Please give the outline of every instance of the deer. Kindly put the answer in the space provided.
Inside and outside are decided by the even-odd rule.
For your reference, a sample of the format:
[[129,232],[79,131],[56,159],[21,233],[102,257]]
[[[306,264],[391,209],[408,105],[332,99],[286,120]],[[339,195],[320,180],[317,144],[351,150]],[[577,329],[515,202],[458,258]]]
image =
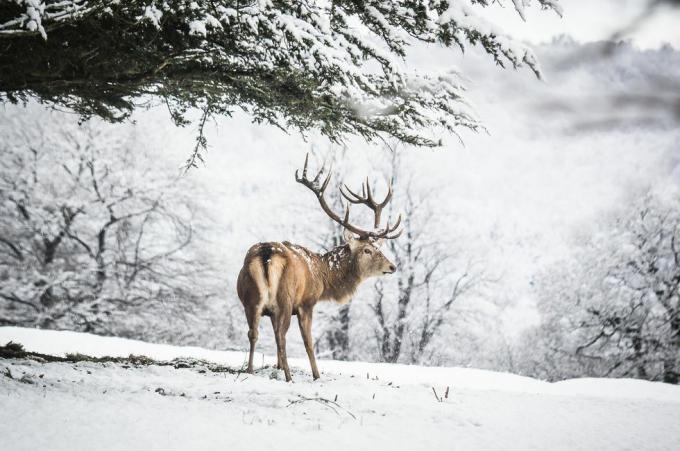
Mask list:
[[[359,285],[368,278],[387,275],[396,272],[396,266],[378,249],[384,241],[398,238],[403,230],[398,230],[401,223],[401,214],[393,224],[387,221],[385,227],[380,227],[382,211],[392,199],[392,187],[390,182],[385,198],[380,202],[375,201],[368,177],[361,187],[361,193],[351,190],[344,184],[338,188],[346,203],[344,217],[339,217],[328,204],[324,195],[332,176],[332,166],[323,180],[325,164],[312,180],[307,176],[309,155],[307,153],[301,175],[295,170],[295,180],[313,192],[321,208],[331,220],[342,226],[344,243],[324,253],[318,253],[287,241],[257,243],[248,250],[237,279],[237,294],[244,308],[249,330],[247,334],[250,346],[247,372],[253,373],[253,362],[260,318],[269,315],[273,327],[277,351],[277,369],[283,369],[287,383],[292,381],[286,354],[286,337],[293,315],[297,316],[299,327],[311,367],[313,379],[317,380],[320,376],[314,352],[311,333],[314,306],[320,301],[334,301],[340,304],[348,303]],[[351,204],[362,204],[374,212],[374,230],[365,230],[350,223],[350,208]]]

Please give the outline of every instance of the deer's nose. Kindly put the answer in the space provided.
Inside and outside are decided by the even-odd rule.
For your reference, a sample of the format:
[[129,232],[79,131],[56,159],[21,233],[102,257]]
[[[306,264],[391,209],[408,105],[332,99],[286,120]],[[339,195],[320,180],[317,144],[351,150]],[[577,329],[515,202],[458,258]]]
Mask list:
[[391,264],[390,266],[389,264],[389,269],[391,272],[395,272],[396,270],[396,269],[395,265]]

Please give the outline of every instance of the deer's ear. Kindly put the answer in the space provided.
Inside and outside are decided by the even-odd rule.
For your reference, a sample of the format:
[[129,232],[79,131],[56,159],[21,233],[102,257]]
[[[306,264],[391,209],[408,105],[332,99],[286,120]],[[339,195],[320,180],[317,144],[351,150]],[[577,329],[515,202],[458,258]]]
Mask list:
[[343,237],[346,243],[353,249],[356,244],[358,240],[357,239],[352,232],[349,231],[345,229],[343,231]]

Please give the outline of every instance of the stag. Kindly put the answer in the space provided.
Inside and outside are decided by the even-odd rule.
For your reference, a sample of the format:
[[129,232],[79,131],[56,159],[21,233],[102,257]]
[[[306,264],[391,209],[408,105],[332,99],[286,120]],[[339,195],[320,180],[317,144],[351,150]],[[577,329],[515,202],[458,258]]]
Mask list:
[[[269,316],[273,327],[277,349],[277,367],[284,370],[286,381],[292,381],[286,355],[286,335],[293,315],[297,316],[300,330],[315,381],[320,377],[314,353],[311,333],[313,310],[317,302],[324,300],[347,303],[361,282],[371,277],[394,273],[397,268],[378,249],[383,240],[397,238],[401,233],[398,229],[401,222],[401,215],[391,226],[388,221],[384,228],[380,227],[382,211],[392,198],[391,184],[383,202],[376,202],[368,179],[362,185],[361,193],[350,190],[346,185],[340,188],[340,194],[348,201],[343,218],[336,214],[327,203],[324,194],[332,176],[330,168],[322,182],[323,166],[312,180],[307,175],[309,154],[305,159],[302,175],[296,170],[295,179],[314,193],[323,211],[334,221],[342,226],[345,243],[323,254],[314,252],[288,241],[257,243],[248,250],[237,281],[237,293],[244,307],[249,329],[248,334],[250,348],[247,371],[252,373],[255,347],[258,337],[258,326],[262,315]],[[362,204],[371,209],[374,215],[374,230],[364,230],[350,223],[350,204]]]

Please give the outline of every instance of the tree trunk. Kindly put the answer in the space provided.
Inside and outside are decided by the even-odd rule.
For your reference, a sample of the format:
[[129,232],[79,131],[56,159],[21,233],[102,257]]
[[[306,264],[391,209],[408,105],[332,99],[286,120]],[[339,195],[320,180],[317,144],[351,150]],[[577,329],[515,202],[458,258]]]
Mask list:
[[43,259],[43,264],[46,266],[52,263],[56,254],[57,249],[59,246],[63,238],[63,231],[57,236],[53,240],[43,239],[43,243],[45,247]]
[[670,322],[670,330],[671,336],[669,342],[669,348],[666,353],[663,363],[663,382],[674,384],[679,384],[680,382],[680,312],[677,313]]
[[108,224],[100,230],[97,237],[98,239],[98,249],[95,258],[97,264],[96,279],[97,284],[95,290],[100,291],[103,285],[106,278],[106,270],[105,266],[104,255],[106,244],[106,231],[109,224]]
[[327,344],[331,352],[332,359],[337,360],[348,360],[349,354],[349,326],[350,318],[349,314],[350,308],[350,304],[342,305],[335,316],[333,316],[332,321],[333,325],[326,335]]
[[400,296],[398,301],[396,318],[392,328],[392,333],[383,338],[383,361],[390,363],[396,363],[401,355],[403,338],[406,328],[406,319],[408,307],[410,303],[415,279],[413,274],[410,274],[406,281],[405,286],[400,281],[399,287]]
[[634,353],[635,363],[636,377],[640,379],[649,379],[644,360],[644,355],[642,347],[642,341],[639,335],[634,335],[632,338]]

